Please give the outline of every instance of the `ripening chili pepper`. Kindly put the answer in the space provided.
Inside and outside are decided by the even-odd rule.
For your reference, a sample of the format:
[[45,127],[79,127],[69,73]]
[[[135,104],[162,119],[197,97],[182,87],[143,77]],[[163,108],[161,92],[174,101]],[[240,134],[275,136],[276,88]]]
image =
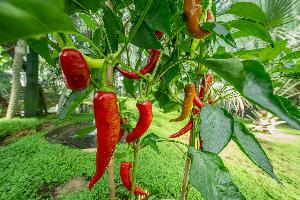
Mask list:
[[90,80],[90,71],[87,63],[80,51],[79,51],[75,49],[63,49],[59,56],[60,65],[63,73],[63,78],[66,85],[69,89],[74,90],[80,90],[84,89],[89,86]]
[[[118,142],[121,140],[124,134],[126,129],[121,127],[119,135]],[[128,124],[128,119],[129,118],[125,117],[121,119],[121,123],[120,124],[121,126],[124,125]]]
[[[183,135],[192,129],[193,125],[193,121],[192,118],[191,118],[188,123],[187,123],[185,127],[184,127],[179,131],[176,133],[171,135],[170,138],[175,138],[179,137]],[[200,109],[193,109],[192,111],[194,115],[197,115],[200,111]]]
[[192,110],[193,102],[195,94],[195,85],[193,84],[187,84],[185,87],[185,95],[182,107],[182,110],[180,116],[174,119],[171,119],[170,122],[174,121],[176,122],[184,120],[190,113]]
[[[201,88],[200,91],[199,96],[201,100],[204,98],[205,94],[206,93],[210,90],[209,89],[210,85],[211,86],[213,78],[211,74],[206,74],[206,84],[204,79],[203,79],[201,84]],[[205,86],[206,88],[206,92],[205,91]]]
[[187,27],[191,35],[196,38],[201,39],[206,37],[210,35],[211,33],[208,31],[200,27],[200,24],[199,19],[201,18],[202,14],[202,0],[184,0],[184,13],[186,17],[187,23]]
[[195,93],[193,101],[196,106],[200,109],[204,106],[204,104],[199,97],[196,91],[196,86],[195,88]]
[[91,190],[94,185],[103,175],[112,157],[115,150],[119,135],[120,129],[120,118],[118,110],[117,99],[116,94],[112,92],[104,92],[100,91],[95,94],[94,101],[94,112],[95,120],[97,131],[97,142],[96,165],[96,171],[89,185],[89,190]]
[[[123,184],[127,189],[129,192],[131,189],[131,176],[130,171],[132,167],[132,163],[130,162],[121,162],[120,169],[120,176]],[[147,196],[149,194],[146,192],[140,187],[136,185],[134,190],[134,194]]]
[[[159,58],[160,52],[160,50],[156,49],[150,49],[150,54],[148,58],[147,63],[142,69],[138,70],[140,74],[144,75],[148,73],[151,73],[154,69],[156,65]],[[141,77],[137,74],[134,72],[129,72],[119,67],[116,67],[117,70],[124,76],[130,79],[140,79]],[[163,33],[159,31],[156,31],[155,33],[158,39],[162,39],[161,38],[163,35]]]
[[136,105],[139,111],[139,118],[137,123],[134,129],[127,135],[126,140],[127,143],[130,143],[141,137],[148,129],[149,128],[152,121],[153,116],[152,111],[152,102],[149,100],[148,100],[141,103],[137,103]]

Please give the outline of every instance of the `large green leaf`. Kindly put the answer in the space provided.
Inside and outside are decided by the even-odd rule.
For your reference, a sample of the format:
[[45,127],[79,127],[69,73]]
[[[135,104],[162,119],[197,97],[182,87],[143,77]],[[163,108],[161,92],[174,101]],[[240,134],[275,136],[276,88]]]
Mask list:
[[49,48],[47,41],[45,40],[28,39],[27,42],[26,40],[28,46],[41,56],[41,57],[45,59],[46,62],[52,66],[55,66],[54,60],[52,59]]
[[154,93],[155,99],[158,101],[159,105],[160,108],[163,109],[164,113],[168,113],[177,110],[180,104],[177,102],[172,100],[171,96],[167,93],[169,92],[165,90],[158,90],[158,91]]
[[51,32],[70,31],[75,31],[68,15],[64,13],[64,0],[8,0],[0,2],[0,43],[8,41],[18,40],[16,39],[21,38],[25,38],[37,36]]
[[122,25],[114,14],[111,9],[106,6],[104,6],[103,9],[104,14],[103,19],[107,37],[109,42],[112,53],[116,52],[118,49],[119,38],[122,34],[123,36],[123,29]]
[[273,178],[277,180],[278,180],[277,176],[274,174],[272,165],[269,160],[266,154],[255,137],[245,126],[245,125],[239,122],[235,122],[234,125],[234,132],[232,136],[233,139],[237,144],[242,151],[259,167],[266,172]]
[[[158,1],[153,1],[153,2],[145,18],[145,22],[153,29],[153,31],[157,30],[161,31],[165,33],[171,34],[171,29],[170,14],[168,2],[167,0],[160,0]],[[144,9],[145,5],[145,0],[135,0],[134,3],[135,3],[135,7],[139,14],[141,15]]]
[[209,105],[205,105],[201,110],[200,116],[201,120],[200,125],[200,135],[203,142],[203,146],[205,151],[208,151],[213,153],[218,154],[224,149],[230,140],[231,139],[231,135],[233,131],[233,119],[231,115],[225,110],[218,107],[216,107]]
[[124,86],[126,93],[130,95],[130,96],[134,98],[136,97],[137,85],[138,84],[135,84],[134,80],[126,78],[124,78],[123,81]]
[[151,133],[149,134],[143,138],[140,144],[143,147],[149,146],[153,149],[158,153],[159,153],[159,149],[156,143],[157,143],[157,141],[160,137],[153,133]]
[[243,34],[243,36],[253,36],[271,44],[273,47],[273,42],[272,38],[270,34],[266,28],[260,24],[249,20],[244,19],[241,19],[237,20],[229,21],[227,24],[232,28],[234,28],[240,30]]
[[242,18],[244,18],[259,22],[266,24],[267,24],[267,19],[265,14],[260,7],[253,3],[249,2],[238,2],[234,4],[233,4],[225,14],[232,14]]
[[[152,29],[144,22],[143,22],[137,31],[132,40],[131,43],[134,44],[134,45],[145,49],[154,48],[158,49],[161,48],[161,44],[158,41]],[[132,27],[132,31],[133,29],[133,28],[136,24],[135,22]]]
[[92,10],[90,11],[95,12],[99,10],[99,8],[103,6],[105,2],[105,0],[66,0],[66,11],[70,14],[72,14],[76,12]]
[[63,106],[59,116],[60,119],[63,119],[69,115],[85,100],[93,90],[93,86],[92,88],[91,86],[87,88],[87,89],[79,91],[72,91],[71,93],[66,99]]
[[250,101],[275,114],[280,118],[288,123],[294,127],[300,130],[300,124],[299,120],[295,119],[285,108],[280,100],[277,96],[273,94],[273,89],[272,82],[268,73],[264,69],[264,68],[260,62],[252,60],[239,61],[241,60],[233,58],[227,59],[208,59],[210,58],[201,61],[205,64],[211,68],[215,72],[228,82],[234,86],[236,90],[240,92],[244,97]]
[[191,157],[191,164],[189,177],[189,181],[193,187],[197,189],[201,194],[202,197],[206,200],[244,200],[245,198],[243,194],[239,192],[239,190],[233,182],[228,170],[224,165],[220,157],[210,152],[200,151],[193,148],[190,148],[188,152]]
[[282,96],[278,96],[286,109],[290,114],[299,119],[300,119],[300,109],[289,100],[289,99]]

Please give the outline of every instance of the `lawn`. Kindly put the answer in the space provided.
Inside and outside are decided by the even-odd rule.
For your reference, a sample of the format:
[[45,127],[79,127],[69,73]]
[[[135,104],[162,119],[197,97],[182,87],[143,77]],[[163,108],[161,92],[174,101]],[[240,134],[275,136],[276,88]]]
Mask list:
[[[30,135],[20,138],[16,138],[8,145],[0,147],[0,199],[10,200],[21,199],[52,199],[56,187],[62,186],[74,177],[83,177],[88,182],[95,171],[95,152],[89,152],[57,144],[51,144],[45,140],[44,135],[49,130],[41,128],[36,130],[36,126],[31,126],[34,130]],[[300,138],[293,129],[290,135],[288,128],[283,128],[281,138],[257,135],[274,166],[275,172],[281,181],[281,185],[273,180],[244,156],[235,144],[232,143],[220,154],[232,175],[233,179],[247,199],[278,199],[295,200],[300,199]],[[158,195],[156,199],[179,199],[185,159],[183,152],[184,147],[168,143],[159,143],[160,154],[149,148],[145,148],[140,151],[137,181],[140,185],[154,195]],[[179,129],[186,122],[174,123],[167,122],[178,113],[165,114],[154,108],[154,121],[148,133],[153,133],[165,137]],[[86,188],[78,192],[62,194],[59,199],[80,199],[84,200],[93,199],[107,199],[108,190],[107,183],[106,174],[90,193]],[[127,145],[118,144],[115,156],[116,182],[117,196],[121,199],[127,199],[128,192],[122,187],[118,172],[120,164],[127,150]],[[64,124],[79,121],[92,121],[92,115],[73,115],[62,123]],[[54,116],[37,120],[41,123],[51,123],[57,126],[62,125]],[[191,199],[202,199],[194,189],[191,195]],[[6,130],[12,135],[20,129],[16,130],[13,125],[12,131]],[[134,105],[131,101],[128,108],[133,109]],[[187,137],[182,137],[181,141],[186,142]]]

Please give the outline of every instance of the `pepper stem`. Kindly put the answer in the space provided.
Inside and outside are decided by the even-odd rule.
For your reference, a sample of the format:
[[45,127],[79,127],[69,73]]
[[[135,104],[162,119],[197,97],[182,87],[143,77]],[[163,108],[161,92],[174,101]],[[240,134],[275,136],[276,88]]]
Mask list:
[[133,144],[134,152],[134,158],[132,172],[132,180],[131,185],[130,200],[134,200],[135,195],[134,192],[136,185],[136,175],[138,164],[138,159],[139,143],[139,139]]

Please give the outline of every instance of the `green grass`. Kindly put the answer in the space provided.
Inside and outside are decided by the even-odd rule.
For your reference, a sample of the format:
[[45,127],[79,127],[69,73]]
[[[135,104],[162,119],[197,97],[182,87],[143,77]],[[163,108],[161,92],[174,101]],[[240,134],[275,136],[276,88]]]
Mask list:
[[39,121],[35,118],[30,118],[24,119],[18,118],[10,119],[6,119],[2,118],[4,119],[0,119],[0,140],[7,136],[27,129],[28,130],[35,130],[39,125]]
[[[81,150],[57,144],[50,144],[44,138],[44,131],[36,134],[25,137],[5,147],[0,147],[0,199],[10,200],[19,199],[43,199],[51,197],[51,191],[54,187],[64,184],[73,177],[79,176],[89,180],[93,174],[95,169],[95,153],[88,153]],[[274,166],[275,172],[280,178],[282,185],[277,183],[264,173],[250,161],[242,153],[234,143],[230,143],[229,145],[221,154],[225,164],[228,168],[234,181],[245,195],[249,199],[278,199],[295,200],[300,199],[300,156],[300,138],[290,143],[278,143],[262,141],[262,145],[270,158]],[[145,148],[140,151],[139,162],[139,166],[137,178],[138,184],[149,191],[153,194],[158,194],[159,199],[178,199],[180,192],[185,160],[184,155],[174,144],[166,143],[159,143],[160,155],[150,148]],[[176,131],[186,123],[170,123],[169,119],[173,118],[177,113],[162,114],[158,109],[154,109],[154,121],[149,131],[159,135],[165,137]],[[62,196],[61,199],[75,200],[80,199],[84,200],[95,199],[106,199],[108,194],[107,181],[106,174],[95,186],[91,193],[86,189],[81,192]],[[121,184],[118,172],[120,163],[125,156],[127,149],[127,145],[118,145],[115,156],[115,172],[117,188],[117,196],[123,199],[127,199],[128,192]],[[74,115],[63,122],[63,124],[80,121],[86,121],[92,119],[91,115]],[[54,116],[50,116],[45,119],[39,120],[45,122],[52,120],[57,126],[62,124]],[[192,189],[191,199],[200,199],[199,193]],[[129,102],[129,109],[135,109],[133,102]],[[184,137],[179,140],[186,141],[186,137]],[[48,188],[48,193],[42,189]]]

